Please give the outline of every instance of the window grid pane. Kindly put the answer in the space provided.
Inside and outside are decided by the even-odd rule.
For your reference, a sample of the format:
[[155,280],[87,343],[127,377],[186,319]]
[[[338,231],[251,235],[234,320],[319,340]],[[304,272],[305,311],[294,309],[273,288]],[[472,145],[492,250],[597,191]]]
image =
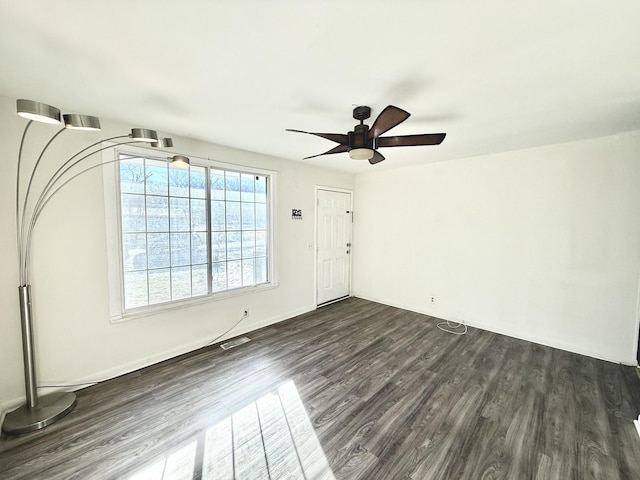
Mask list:
[[120,162],[121,219],[122,225],[124,307],[129,309],[195,297],[268,282],[267,177],[250,173],[193,165],[187,169],[179,169],[161,160],[137,157]]
[[[212,170],[210,174],[211,195],[212,255],[212,264],[214,291],[251,286],[268,281],[267,214],[267,177],[244,172],[235,172]],[[222,262],[226,262],[226,267],[222,268]]]

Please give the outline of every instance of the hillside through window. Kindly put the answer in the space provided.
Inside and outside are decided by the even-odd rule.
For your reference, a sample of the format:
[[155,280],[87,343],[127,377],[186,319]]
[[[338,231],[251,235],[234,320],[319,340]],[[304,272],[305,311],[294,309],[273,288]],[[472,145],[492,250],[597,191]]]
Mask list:
[[124,154],[119,169],[124,308],[128,310],[268,283],[270,279],[269,268],[269,176],[251,171],[223,169],[208,165],[192,165],[187,168],[175,167],[165,160],[142,157],[129,158]]

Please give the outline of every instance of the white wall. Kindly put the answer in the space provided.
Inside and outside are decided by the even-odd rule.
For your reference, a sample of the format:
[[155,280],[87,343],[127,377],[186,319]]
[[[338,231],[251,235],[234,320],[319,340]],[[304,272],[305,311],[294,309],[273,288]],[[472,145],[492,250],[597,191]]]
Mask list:
[[[640,135],[636,133],[356,176],[353,288],[355,295],[441,317],[465,321],[471,325],[609,360],[634,364],[637,339],[640,259]],[[251,317],[229,336],[265,325],[314,308],[314,253],[305,246],[314,240],[314,185],[354,189],[354,177],[279,159],[176,137],[173,152],[278,171],[278,289],[208,303],[115,324],[109,323],[109,309],[103,181],[99,169],[76,180],[51,202],[38,225],[34,246],[33,291],[39,384],[66,383],[111,377],[198,347],[233,325],[241,308],[250,307]],[[15,169],[20,136],[26,122],[15,115],[15,100],[0,96],[0,267],[0,407],[10,408],[24,399],[24,391],[17,288],[18,284],[14,221]],[[65,131],[44,160],[50,168],[93,140],[128,131],[128,126],[108,124],[102,135]],[[57,128],[36,124],[27,146],[41,145]],[[304,209],[304,221],[290,220],[291,207]],[[431,294],[437,296],[434,306],[426,301]]]
[[[473,326],[612,361],[634,364],[638,330],[638,302],[640,263],[640,133],[636,133],[426,165],[387,172],[362,174],[356,177],[354,241],[354,295],[448,319],[464,321]],[[436,296],[436,304],[427,303],[430,295]]]
[[[174,137],[175,153],[278,171],[277,211],[277,261],[279,288],[191,306],[181,309],[113,324],[109,320],[108,273],[102,172],[98,168],[72,182],[49,204],[38,224],[34,242],[32,284],[38,384],[69,383],[111,377],[202,346],[234,324],[242,308],[250,308],[250,317],[226,337],[276,322],[315,308],[314,285],[314,252],[306,244],[314,242],[315,184],[344,188],[353,188],[354,176],[307,166],[302,164],[186,139]],[[26,121],[15,115],[15,100],[0,96],[0,151],[3,160],[0,164],[0,313],[0,405],[6,410],[24,399],[22,356],[17,289],[18,283],[15,231],[15,174],[20,136]],[[60,165],[64,159],[89,143],[113,134],[128,133],[130,127],[102,121],[104,129],[102,133],[65,132],[53,145],[44,160],[45,169]],[[35,152],[31,145],[40,145],[59,128],[35,123],[27,141],[26,160]],[[304,220],[291,221],[291,208],[302,208],[305,213]]]

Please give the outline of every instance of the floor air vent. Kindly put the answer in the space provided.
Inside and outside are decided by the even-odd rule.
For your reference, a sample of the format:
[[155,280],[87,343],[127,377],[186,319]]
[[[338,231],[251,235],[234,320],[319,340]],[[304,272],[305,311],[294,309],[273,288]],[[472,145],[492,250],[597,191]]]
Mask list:
[[250,338],[249,338],[245,336],[241,336],[243,337],[238,337],[231,340],[220,345],[221,349],[228,350],[250,341]]

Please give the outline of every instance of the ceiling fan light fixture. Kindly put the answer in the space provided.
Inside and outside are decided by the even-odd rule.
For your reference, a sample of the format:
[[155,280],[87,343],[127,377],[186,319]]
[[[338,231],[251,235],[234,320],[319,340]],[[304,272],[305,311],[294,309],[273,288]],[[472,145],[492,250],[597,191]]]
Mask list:
[[374,150],[367,148],[354,148],[349,151],[349,155],[351,159],[358,160],[367,160],[371,159],[374,155]]

